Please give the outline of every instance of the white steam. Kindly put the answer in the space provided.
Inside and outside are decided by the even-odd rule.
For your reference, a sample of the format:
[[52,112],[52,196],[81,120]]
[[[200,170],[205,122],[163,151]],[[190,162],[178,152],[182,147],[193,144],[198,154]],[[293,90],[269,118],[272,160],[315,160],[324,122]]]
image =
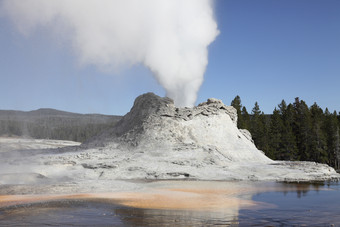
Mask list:
[[203,77],[208,61],[208,46],[215,38],[219,32],[213,15],[212,0],[82,0],[2,0],[1,5],[1,13],[11,19],[19,30],[26,35],[41,27],[51,28],[64,39],[71,42],[81,64],[92,64],[106,70],[112,70],[141,63],[150,69],[158,81],[165,88],[168,97],[173,98],[177,106],[192,106],[196,100],[198,91],[203,81]]

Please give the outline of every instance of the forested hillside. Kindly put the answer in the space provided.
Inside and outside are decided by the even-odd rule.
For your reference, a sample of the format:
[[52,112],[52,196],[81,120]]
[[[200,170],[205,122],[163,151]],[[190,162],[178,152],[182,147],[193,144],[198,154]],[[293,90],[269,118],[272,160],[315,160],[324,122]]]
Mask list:
[[244,106],[242,106],[240,97],[236,96],[231,103],[237,110],[239,118],[238,123],[239,128],[247,129],[251,132],[254,142],[258,148],[266,153],[270,158],[278,160],[290,160],[313,161],[321,163],[326,163],[335,168],[340,170],[340,134],[339,130],[340,124],[340,115],[335,111],[331,114],[328,109],[323,110],[315,103],[309,107],[303,100],[296,98],[294,103],[287,104],[284,100],[274,110],[271,115],[266,115],[261,111],[257,101],[250,114]]
[[0,136],[23,136],[41,139],[52,139],[69,140],[83,142],[89,138],[110,127],[120,120],[121,116],[112,116],[96,114],[79,114],[55,110],[53,109],[40,109],[38,110],[25,112],[23,111],[0,110]]

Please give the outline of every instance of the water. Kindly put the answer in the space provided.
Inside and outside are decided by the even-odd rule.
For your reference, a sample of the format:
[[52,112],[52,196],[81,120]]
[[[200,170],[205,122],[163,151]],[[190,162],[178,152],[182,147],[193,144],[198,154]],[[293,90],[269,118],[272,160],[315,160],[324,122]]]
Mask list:
[[[151,202],[157,197],[151,197],[157,194],[150,190],[151,195],[147,194],[137,194],[144,199],[142,203],[137,203],[134,197],[134,203],[124,203],[119,200],[99,199],[62,199],[50,201],[24,203],[0,208],[0,226],[7,226],[109,226],[340,226],[340,187],[338,183],[307,184],[257,183],[250,183],[246,186],[239,182],[230,182],[226,183],[212,183],[212,188],[221,187],[216,191],[193,192],[195,196],[189,193],[188,203],[196,202],[201,207],[190,207],[182,208],[171,205],[164,209],[150,207],[155,205]],[[175,199],[182,195],[175,192],[174,197],[162,197],[157,204],[164,206],[175,201],[175,205],[181,202]],[[179,185],[191,184],[187,182],[179,184],[176,182],[171,188],[171,192]],[[194,182],[194,187],[198,188],[199,183]],[[164,182],[161,187],[170,183]],[[151,200],[147,199],[146,195],[150,196]],[[185,188],[185,194],[189,189]],[[204,182],[205,188],[208,183]],[[194,198],[191,202],[190,196]]]
[[321,183],[319,184],[293,184],[288,186],[295,187],[295,190],[287,190],[261,193],[257,194],[252,197],[253,200],[263,202],[274,205],[275,206],[270,208],[248,209],[240,210],[239,216],[240,226],[340,226],[340,187],[339,183]]

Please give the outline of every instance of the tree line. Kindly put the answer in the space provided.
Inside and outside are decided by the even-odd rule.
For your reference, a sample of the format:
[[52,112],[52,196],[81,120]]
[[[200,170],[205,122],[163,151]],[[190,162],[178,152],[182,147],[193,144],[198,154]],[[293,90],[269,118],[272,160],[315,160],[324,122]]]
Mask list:
[[44,124],[33,122],[24,122],[17,120],[12,120],[8,121],[0,120],[0,136],[10,136],[28,137],[38,139],[44,139],[67,140],[81,142],[83,142],[92,137],[96,135],[102,131],[111,127],[113,125],[107,124],[90,123],[84,124],[73,124],[57,126],[53,127],[49,124]]
[[38,139],[46,139],[67,140],[83,142],[107,129],[111,127],[122,118],[119,116],[114,116],[94,114],[79,114],[71,113],[50,109],[38,109],[40,110],[26,112],[22,111],[12,111],[0,110],[0,136],[13,136],[28,137]]
[[238,128],[246,129],[251,132],[254,142],[258,149],[264,151],[267,156],[275,160],[316,161],[314,162],[325,163],[337,169],[340,169],[340,115],[335,110],[332,114],[327,108],[324,111],[315,103],[309,106],[302,100],[296,97],[294,103],[287,104],[283,99],[276,109],[274,109],[272,114],[268,115],[264,114],[260,109],[259,104],[256,102],[250,114],[245,107],[242,106],[240,97],[238,95],[232,100],[231,105],[236,108],[238,115]]

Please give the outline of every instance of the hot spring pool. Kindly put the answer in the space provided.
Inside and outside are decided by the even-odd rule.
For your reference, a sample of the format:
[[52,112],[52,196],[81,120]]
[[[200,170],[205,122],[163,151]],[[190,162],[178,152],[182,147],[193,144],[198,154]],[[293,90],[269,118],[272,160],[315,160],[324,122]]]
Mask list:
[[219,182],[161,181],[148,183],[148,188],[143,191],[138,191],[108,194],[101,194],[63,195],[56,197],[32,197],[28,195],[21,197],[2,196],[2,206],[0,210],[0,226],[7,226],[122,226],[340,226],[340,183],[329,183],[325,182],[314,184],[302,183],[236,182]]

